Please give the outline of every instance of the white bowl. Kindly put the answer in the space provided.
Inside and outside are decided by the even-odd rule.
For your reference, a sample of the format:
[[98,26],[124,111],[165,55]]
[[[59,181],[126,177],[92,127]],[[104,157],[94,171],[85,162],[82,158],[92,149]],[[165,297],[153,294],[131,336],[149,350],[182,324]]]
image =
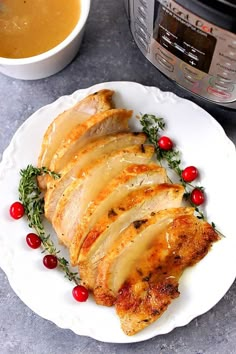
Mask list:
[[90,8],[90,4],[91,0],[80,0],[81,4],[81,13],[77,24],[73,30],[66,39],[59,44],[57,46],[46,52],[35,56],[19,59],[11,59],[0,57],[0,72],[8,76],[19,79],[27,80],[31,80],[45,78],[58,72],[71,62],[79,50]]

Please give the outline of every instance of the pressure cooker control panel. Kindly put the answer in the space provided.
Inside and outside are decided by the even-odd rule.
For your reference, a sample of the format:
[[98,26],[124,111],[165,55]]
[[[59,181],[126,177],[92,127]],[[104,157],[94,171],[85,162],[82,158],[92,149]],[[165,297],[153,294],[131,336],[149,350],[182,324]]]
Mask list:
[[212,101],[219,103],[236,102],[236,35],[220,28],[204,20],[189,12],[172,0],[131,0],[130,5],[130,16],[131,30],[137,45],[146,57],[162,72],[182,86],[191,91]]

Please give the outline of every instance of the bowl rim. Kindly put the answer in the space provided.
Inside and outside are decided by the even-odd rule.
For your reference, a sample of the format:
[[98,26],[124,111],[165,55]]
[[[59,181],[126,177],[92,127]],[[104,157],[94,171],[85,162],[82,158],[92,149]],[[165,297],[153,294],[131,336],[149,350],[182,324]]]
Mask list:
[[23,65],[30,64],[42,61],[51,57],[63,50],[66,47],[74,40],[81,31],[83,28],[87,20],[89,14],[91,2],[91,0],[79,0],[81,9],[80,15],[77,23],[73,30],[70,33],[64,40],[54,47],[47,51],[30,57],[22,58],[9,58],[1,57],[0,55],[0,65]]

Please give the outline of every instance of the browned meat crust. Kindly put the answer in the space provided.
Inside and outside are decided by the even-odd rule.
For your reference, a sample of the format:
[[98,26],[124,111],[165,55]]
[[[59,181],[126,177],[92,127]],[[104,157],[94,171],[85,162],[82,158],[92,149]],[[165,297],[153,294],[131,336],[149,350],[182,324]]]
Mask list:
[[157,242],[143,255],[138,264],[132,271],[129,277],[119,291],[115,306],[117,313],[120,318],[122,328],[127,335],[132,335],[144,328],[161,316],[173,299],[179,295],[178,288],[178,282],[181,275],[185,268],[192,266],[202,259],[208,252],[213,242],[219,239],[218,235],[209,223],[198,219],[193,215],[177,217],[158,238]]

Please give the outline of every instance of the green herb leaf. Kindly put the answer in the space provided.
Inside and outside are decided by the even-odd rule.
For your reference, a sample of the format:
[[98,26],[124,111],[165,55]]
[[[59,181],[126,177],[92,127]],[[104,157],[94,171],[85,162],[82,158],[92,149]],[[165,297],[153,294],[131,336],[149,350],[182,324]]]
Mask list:
[[141,116],[140,123],[141,123],[143,132],[147,135],[149,142],[154,145],[156,150],[158,150],[159,149],[157,143],[157,138],[160,130],[164,130],[165,126],[165,123],[163,118],[159,118],[154,115],[149,114],[145,114]]
[[58,261],[59,266],[65,274],[65,275],[69,280],[73,281],[77,284],[79,284],[80,280],[77,273],[72,272],[69,267],[69,262],[63,257],[57,256],[60,252],[55,246],[49,235],[46,235],[42,219],[44,214],[44,199],[41,191],[38,185],[37,181],[37,177],[47,174],[56,179],[60,178],[60,175],[50,170],[45,167],[37,168],[29,164],[26,169],[22,169],[20,172],[20,177],[21,175],[18,191],[19,189],[19,198],[24,206],[26,215],[27,215],[30,227],[35,229],[42,242],[43,247],[43,251],[56,256]]

